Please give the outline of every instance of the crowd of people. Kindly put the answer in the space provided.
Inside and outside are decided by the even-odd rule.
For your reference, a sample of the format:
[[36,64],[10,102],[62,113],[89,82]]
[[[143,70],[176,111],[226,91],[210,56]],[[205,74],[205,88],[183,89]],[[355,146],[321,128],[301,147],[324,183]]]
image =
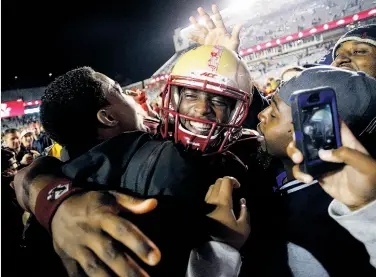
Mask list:
[[256,2],[257,7],[251,6],[252,12],[255,16],[245,23],[246,27],[242,31],[240,35],[240,47],[243,49],[268,41],[279,38],[283,36],[298,32],[312,27],[339,19],[373,7],[374,4],[372,0],[354,0],[350,1],[334,0],[296,1],[292,2],[284,1],[272,1],[264,1]]
[[[267,100],[259,91],[247,66],[237,54],[240,40],[238,33],[228,34],[218,9],[214,4],[212,18],[206,11],[200,12],[205,22],[203,26],[192,20],[207,39],[205,43],[183,54],[172,68],[157,109],[151,107],[143,91],[124,91],[117,82],[90,67],[81,67],[67,72],[49,84],[42,98],[40,109],[40,124],[34,122],[21,132],[14,128],[4,129],[2,153],[2,180],[7,182],[7,224],[2,236],[7,235],[6,252],[11,254],[12,260],[3,266],[3,272],[17,276],[28,274],[39,276],[181,276],[193,277],[262,276],[375,276],[376,272],[376,49],[376,25],[363,26],[349,31],[333,44],[332,65],[291,66],[280,75],[277,81],[269,80],[274,92]],[[320,160],[344,165],[335,171],[312,177],[299,166],[305,159],[295,143],[291,97],[295,91],[316,89],[329,86],[336,94],[342,144],[338,149],[319,150]]]

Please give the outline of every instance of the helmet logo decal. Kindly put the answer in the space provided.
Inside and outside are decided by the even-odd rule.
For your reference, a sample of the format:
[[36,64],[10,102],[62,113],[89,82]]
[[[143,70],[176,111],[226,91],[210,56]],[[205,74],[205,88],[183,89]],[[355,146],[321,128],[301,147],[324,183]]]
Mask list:
[[210,56],[208,60],[208,71],[213,72],[213,73],[217,72],[221,56],[222,56],[223,51],[223,47],[218,46],[214,46],[210,54]]

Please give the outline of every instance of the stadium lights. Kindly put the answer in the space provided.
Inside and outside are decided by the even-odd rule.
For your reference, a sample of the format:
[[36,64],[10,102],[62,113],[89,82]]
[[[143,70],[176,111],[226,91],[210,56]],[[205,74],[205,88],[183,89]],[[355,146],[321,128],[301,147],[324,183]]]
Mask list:
[[232,13],[247,12],[247,9],[252,6],[253,3],[254,5],[254,1],[246,0],[231,0],[230,4],[226,10],[227,10]]
[[341,25],[345,23],[345,21],[346,20],[342,19],[340,20],[335,24],[340,25]]
[[26,114],[39,113],[40,112],[40,108],[38,107],[30,109],[25,109],[24,113]]

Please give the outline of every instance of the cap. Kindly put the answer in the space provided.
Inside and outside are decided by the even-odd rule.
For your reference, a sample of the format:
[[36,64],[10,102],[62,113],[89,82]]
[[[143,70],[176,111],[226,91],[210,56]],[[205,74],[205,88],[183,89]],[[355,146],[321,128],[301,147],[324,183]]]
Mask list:
[[330,87],[335,91],[337,102],[338,112],[340,116],[356,136],[360,136],[366,133],[370,134],[375,132],[376,128],[376,80],[362,72],[355,72],[328,66],[317,66],[305,70],[285,83],[279,90],[279,95],[282,100],[290,106],[290,97],[292,93],[301,90],[317,89],[321,87]]
[[21,134],[21,138],[25,136],[25,135],[29,133],[34,134],[34,131],[33,131],[29,129],[26,129],[22,131]]
[[376,46],[376,24],[369,24],[371,25],[367,25],[356,28],[350,31],[345,34],[338,40],[333,48],[332,55],[333,61],[335,58],[335,54],[340,44],[346,41],[355,41],[367,43]]

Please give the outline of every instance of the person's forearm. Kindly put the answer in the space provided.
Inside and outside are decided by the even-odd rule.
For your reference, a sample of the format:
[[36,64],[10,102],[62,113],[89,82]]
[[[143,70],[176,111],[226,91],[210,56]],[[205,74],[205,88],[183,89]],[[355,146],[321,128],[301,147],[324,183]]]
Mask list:
[[200,247],[192,250],[190,256],[186,274],[186,277],[199,277],[203,276],[208,277],[236,277],[239,275],[242,262],[240,254],[236,249],[224,243],[213,241],[203,243],[205,244]]
[[329,206],[329,212],[330,216],[351,233],[355,238],[364,243],[370,257],[370,262],[376,269],[376,199],[372,202],[358,210],[352,211],[346,206],[342,203],[334,199]]
[[17,200],[21,207],[25,210],[29,212],[34,213],[35,209],[36,200],[40,191],[52,181],[58,177],[61,177],[60,169],[61,163],[58,159],[51,157],[44,157],[34,161],[31,165],[19,171],[15,176],[14,183],[14,187],[16,194]]

